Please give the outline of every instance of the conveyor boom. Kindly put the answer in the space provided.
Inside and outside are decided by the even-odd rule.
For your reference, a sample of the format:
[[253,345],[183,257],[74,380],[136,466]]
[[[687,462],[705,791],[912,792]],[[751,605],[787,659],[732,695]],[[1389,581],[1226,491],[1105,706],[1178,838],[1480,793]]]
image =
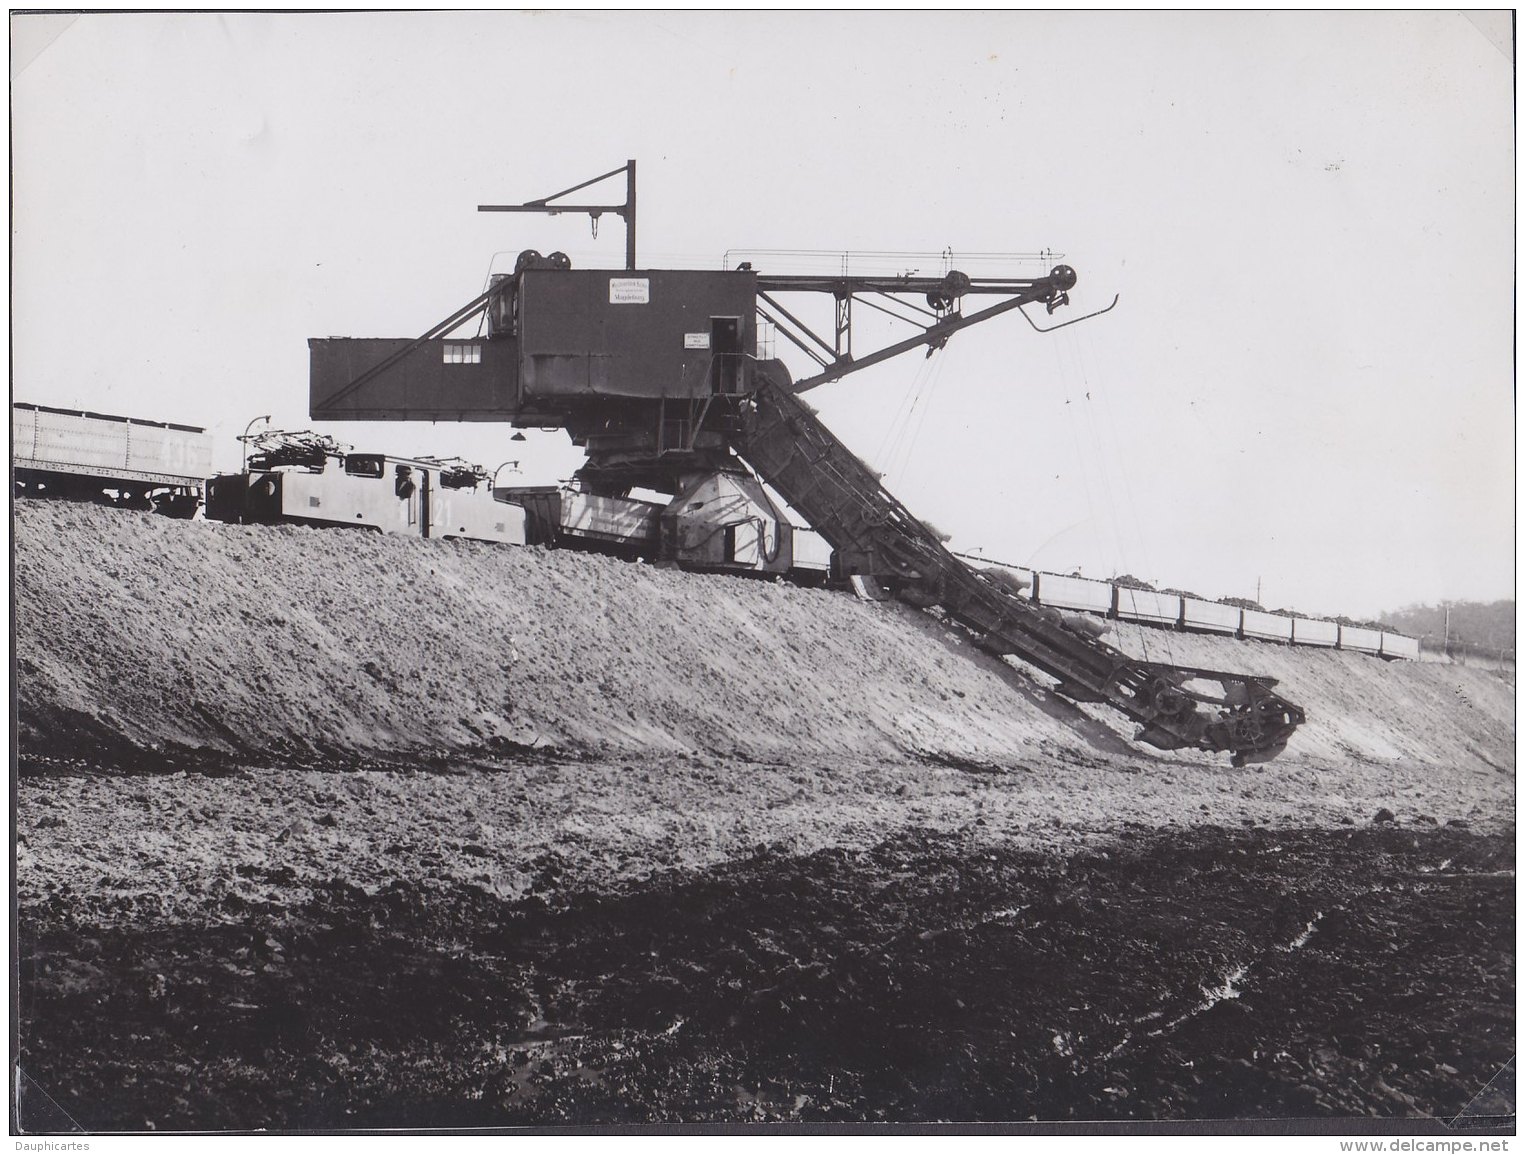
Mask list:
[[1059,679],[1058,691],[1073,699],[1108,703],[1140,724],[1136,738],[1162,749],[1193,748],[1230,754],[1235,765],[1273,759],[1305,717],[1301,709],[1272,691],[1276,679],[1140,661],[1075,629],[1065,616],[1019,597],[966,565],[879,483],[878,477],[842,445],[788,386],[759,371],[751,404],[743,406],[738,452],[755,470],[833,546],[844,572],[872,578],[902,600],[926,609],[935,605],[970,632],[977,646],[996,656],[1013,655]]

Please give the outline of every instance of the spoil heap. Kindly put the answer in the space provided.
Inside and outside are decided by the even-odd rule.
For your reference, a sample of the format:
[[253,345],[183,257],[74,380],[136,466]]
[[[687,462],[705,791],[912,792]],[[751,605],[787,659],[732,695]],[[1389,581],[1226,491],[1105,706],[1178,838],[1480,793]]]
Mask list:
[[[685,753],[764,762],[843,757],[1016,766],[1046,755],[1150,757],[1126,744],[1105,710],[1084,714],[1027,675],[982,657],[955,632],[902,605],[864,603],[843,594],[662,568],[570,552],[376,536],[333,530],[185,522],[73,503],[22,501],[14,514],[18,736],[24,755],[112,751],[117,758],[298,762],[413,759],[519,746],[611,757]],[[1272,674],[1310,716],[1284,758],[1311,766],[1348,760],[1512,766],[1512,700],[1508,687],[1487,672],[1125,628],[1112,641],[1133,652],[1188,664]]]

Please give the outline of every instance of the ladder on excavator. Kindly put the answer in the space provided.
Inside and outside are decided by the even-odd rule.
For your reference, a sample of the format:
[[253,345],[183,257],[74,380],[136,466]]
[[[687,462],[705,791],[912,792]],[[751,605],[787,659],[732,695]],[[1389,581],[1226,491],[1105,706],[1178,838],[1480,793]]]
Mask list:
[[1138,723],[1136,739],[1162,749],[1192,748],[1229,754],[1235,767],[1276,757],[1305,716],[1300,708],[1274,692],[1275,679],[1138,660],[1075,629],[1058,611],[1032,604],[965,564],[881,485],[877,475],[847,449],[788,387],[759,371],[750,403],[743,406],[737,452],[834,548],[843,574],[869,576],[897,598],[924,609],[936,606],[969,632],[976,646],[997,657],[1013,655],[1058,679],[1057,691],[1074,700],[1107,703]]

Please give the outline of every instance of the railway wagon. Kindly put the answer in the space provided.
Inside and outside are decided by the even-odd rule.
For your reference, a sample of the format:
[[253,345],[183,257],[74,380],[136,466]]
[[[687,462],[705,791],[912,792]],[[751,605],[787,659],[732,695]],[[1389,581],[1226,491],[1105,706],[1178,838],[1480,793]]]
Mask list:
[[1298,618],[1293,621],[1292,641],[1298,645],[1332,648],[1337,646],[1340,640],[1338,623],[1326,620]]
[[1391,660],[1420,660],[1420,644],[1419,639],[1385,631],[1382,633],[1380,652],[1382,657]]
[[1039,573],[1035,577],[1034,600],[1044,606],[1061,609],[1087,611],[1105,615],[1111,612],[1113,605],[1113,588],[1109,583],[1069,576]]
[[12,449],[15,483],[19,493],[105,500],[107,490],[115,491],[112,500],[119,504],[187,517],[195,514],[206,477],[211,473],[212,437],[201,427],[15,402],[12,407]]
[[1239,633],[1242,622],[1242,610],[1236,606],[1189,597],[1183,597],[1183,624],[1185,629],[1194,632],[1215,633],[1233,636]]
[[1118,619],[1159,625],[1178,626],[1182,621],[1182,596],[1120,585],[1115,587],[1115,615]]
[[1293,618],[1278,614],[1248,609],[1243,609],[1242,614],[1241,635],[1247,639],[1281,642],[1290,644],[1293,640]]
[[1343,651],[1359,652],[1375,655],[1381,655],[1383,633],[1379,630],[1361,627],[1339,625],[1339,648]]
[[[492,492],[500,501],[522,506],[525,511],[527,544],[590,550],[628,558],[657,558],[660,549],[662,518],[670,506],[637,498],[594,495],[566,485],[498,487]],[[817,532],[803,527],[786,527],[793,556],[787,576],[801,584],[820,585],[830,580],[833,550]]]
[[206,516],[211,520],[261,524],[284,522],[353,526],[395,535],[482,540],[525,545],[525,509],[495,499],[490,491],[451,481],[459,474],[432,461],[353,453],[323,458],[321,466],[251,469],[243,473],[215,476],[207,482]]
[[496,499],[525,509],[527,544],[588,549],[630,558],[654,556],[659,542],[659,521],[664,505],[632,498],[592,495],[565,485],[498,487],[492,491]]

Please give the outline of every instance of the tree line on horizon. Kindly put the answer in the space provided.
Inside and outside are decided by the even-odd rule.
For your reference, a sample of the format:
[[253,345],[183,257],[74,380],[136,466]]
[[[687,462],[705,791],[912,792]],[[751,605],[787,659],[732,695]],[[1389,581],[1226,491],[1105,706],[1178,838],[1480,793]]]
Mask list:
[[[1381,622],[1398,632],[1424,639],[1426,645],[1438,650],[1448,635],[1452,644],[1509,652],[1515,649],[1515,603],[1513,599],[1488,602],[1467,601],[1445,602],[1435,605],[1411,605],[1379,615]],[[1446,620],[1449,609],[1449,628]]]

